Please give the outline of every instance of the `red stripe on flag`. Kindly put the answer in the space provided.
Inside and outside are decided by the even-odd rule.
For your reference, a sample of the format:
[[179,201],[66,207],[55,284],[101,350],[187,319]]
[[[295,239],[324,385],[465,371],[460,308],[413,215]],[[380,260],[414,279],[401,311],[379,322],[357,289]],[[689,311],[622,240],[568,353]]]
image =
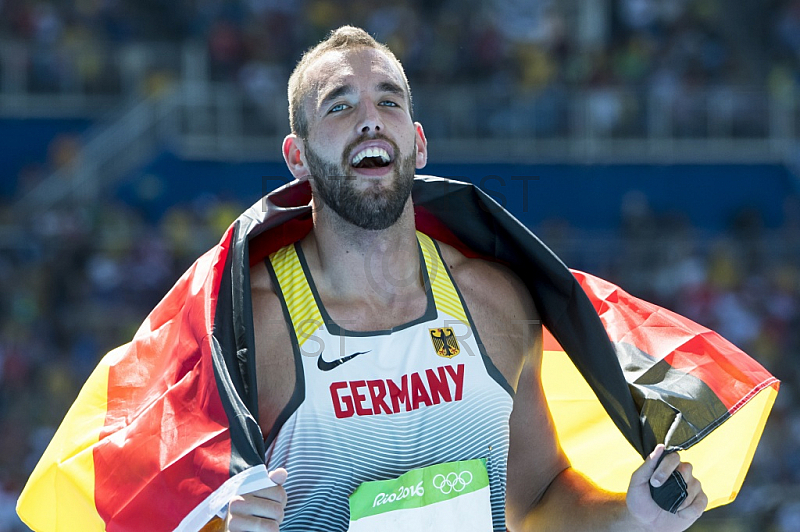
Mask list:
[[543,328],[543,350],[546,351],[564,351],[564,350],[549,331],[545,328]]
[[[222,245],[201,257],[152,312],[121,359],[112,363],[109,373],[108,408],[105,425],[94,453],[95,469],[95,501],[98,512],[107,524],[107,530],[173,530],[182,519],[230,476],[229,469],[231,449],[228,423],[216,385],[208,331],[212,330],[217,297],[228,248]],[[232,233],[228,231],[223,241],[228,243]]]
[[309,216],[308,218],[292,219],[253,238],[249,244],[249,264],[251,267],[266,259],[269,255],[285,246],[298,241],[308,234],[312,227],[312,220]]
[[632,296],[613,284],[581,272],[573,271],[600,316],[612,342],[623,342],[634,345],[656,361],[663,360],[676,370],[689,374],[703,381],[732,413],[742,403],[743,397],[750,397],[768,385],[777,384],[777,380],[759,364],[734,345],[716,333],[680,315]]
[[759,364],[747,356],[732,344],[714,332],[709,331],[692,339],[676,350],[664,356],[664,361],[677,370],[688,373],[700,379],[709,387],[732,414],[754,395],[768,386],[777,383],[777,379],[771,375]]

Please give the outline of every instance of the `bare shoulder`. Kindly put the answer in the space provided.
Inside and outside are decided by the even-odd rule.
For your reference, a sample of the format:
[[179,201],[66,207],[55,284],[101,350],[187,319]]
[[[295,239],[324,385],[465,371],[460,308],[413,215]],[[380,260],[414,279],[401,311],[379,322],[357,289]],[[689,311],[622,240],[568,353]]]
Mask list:
[[506,266],[486,260],[466,257],[452,246],[439,242],[441,253],[464,299],[487,354],[509,383],[515,390],[524,362],[531,360],[538,363],[541,328],[538,313],[528,289],[519,277]]
[[250,267],[250,278],[251,292],[255,294],[256,292],[263,293],[268,292],[275,293],[270,276],[263,262],[258,262]]
[[468,258],[452,246],[438,242],[443,257],[459,289],[466,299],[478,305],[474,310],[470,304],[470,312],[484,309],[496,313],[508,320],[538,320],[539,316],[531,296],[525,284],[510,268],[498,263],[476,258]]
[[264,262],[258,262],[250,268],[250,282],[255,343],[256,370],[259,394],[259,423],[265,436],[270,430],[280,412],[288,402],[294,387],[296,377],[292,346],[280,299]]
[[[261,355],[269,355],[276,335],[280,336],[287,331],[280,298],[274,286],[269,271],[262,261],[250,267],[250,284],[254,324],[257,344],[256,348],[262,347]],[[259,346],[259,339],[270,340]],[[270,356],[263,356],[262,359],[271,360]]]
[[259,333],[271,336],[277,332],[282,332],[285,328],[280,297],[273,283],[272,278],[264,262],[259,262],[250,267],[250,284],[253,307],[254,324],[258,342]]

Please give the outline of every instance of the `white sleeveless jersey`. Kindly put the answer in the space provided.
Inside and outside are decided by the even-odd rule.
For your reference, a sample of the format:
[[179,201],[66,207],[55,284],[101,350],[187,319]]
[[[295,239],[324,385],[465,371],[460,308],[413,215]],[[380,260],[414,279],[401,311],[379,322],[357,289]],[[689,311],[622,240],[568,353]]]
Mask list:
[[465,305],[433,240],[417,232],[428,303],[423,317],[388,330],[367,332],[351,331],[331,320],[320,301],[299,245],[287,246],[269,256],[268,268],[281,298],[293,343],[297,378],[295,392],[267,438],[267,469],[283,467],[290,472],[285,488],[289,496],[281,531],[346,531],[349,524],[348,498],[363,482],[395,478],[412,469],[461,460],[485,458],[490,484],[493,530],[505,531],[505,490],[509,432],[508,421],[512,408],[513,390],[487,357]]

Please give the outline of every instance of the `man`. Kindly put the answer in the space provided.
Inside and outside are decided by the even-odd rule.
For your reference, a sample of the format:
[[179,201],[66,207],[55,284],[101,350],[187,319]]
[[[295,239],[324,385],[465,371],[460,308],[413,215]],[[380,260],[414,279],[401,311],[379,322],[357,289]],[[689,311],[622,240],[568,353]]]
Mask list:
[[[493,530],[684,530],[702,514],[708,501],[690,466],[673,453],[662,458],[663,446],[658,447],[632,476],[627,495],[604,493],[571,468],[558,443],[540,385],[541,333],[536,307],[524,284],[507,267],[467,257],[454,248],[417,234],[410,194],[415,170],[426,166],[428,146],[422,126],[412,120],[410,90],[401,65],[390,51],[361,30],[344,26],[304,56],[289,81],[291,133],[283,142],[283,155],[294,178],[310,181],[314,210],[313,229],[301,240],[251,267],[260,430],[267,436],[267,467],[276,486],[232,499],[225,522],[226,530],[348,530],[350,518],[347,505],[363,486],[437,464],[483,459],[489,478],[488,502],[469,519],[488,519]],[[649,485],[658,486],[676,469],[686,481],[688,496],[675,514],[662,510],[651,498]],[[483,394],[498,411],[468,422],[478,394]],[[432,357],[420,358],[422,336],[428,336],[438,351]],[[450,329],[454,321],[470,329],[464,334]],[[414,512],[404,514],[409,531],[413,529]],[[399,420],[406,424],[400,429],[392,428]],[[455,335],[463,346],[447,338]]]

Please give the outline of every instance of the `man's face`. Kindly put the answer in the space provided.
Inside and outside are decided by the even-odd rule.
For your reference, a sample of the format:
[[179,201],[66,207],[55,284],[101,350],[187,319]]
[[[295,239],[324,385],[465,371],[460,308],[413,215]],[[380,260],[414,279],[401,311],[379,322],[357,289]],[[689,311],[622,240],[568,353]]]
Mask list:
[[364,229],[379,230],[392,226],[401,215],[410,195],[415,168],[419,167],[418,150],[421,142],[424,150],[424,137],[420,126],[414,124],[411,119],[404,79],[396,64],[378,50],[363,48],[344,52],[328,52],[313,63],[306,74],[309,88],[304,110],[308,118],[309,135],[305,142],[304,154],[315,196],[346,221]]

